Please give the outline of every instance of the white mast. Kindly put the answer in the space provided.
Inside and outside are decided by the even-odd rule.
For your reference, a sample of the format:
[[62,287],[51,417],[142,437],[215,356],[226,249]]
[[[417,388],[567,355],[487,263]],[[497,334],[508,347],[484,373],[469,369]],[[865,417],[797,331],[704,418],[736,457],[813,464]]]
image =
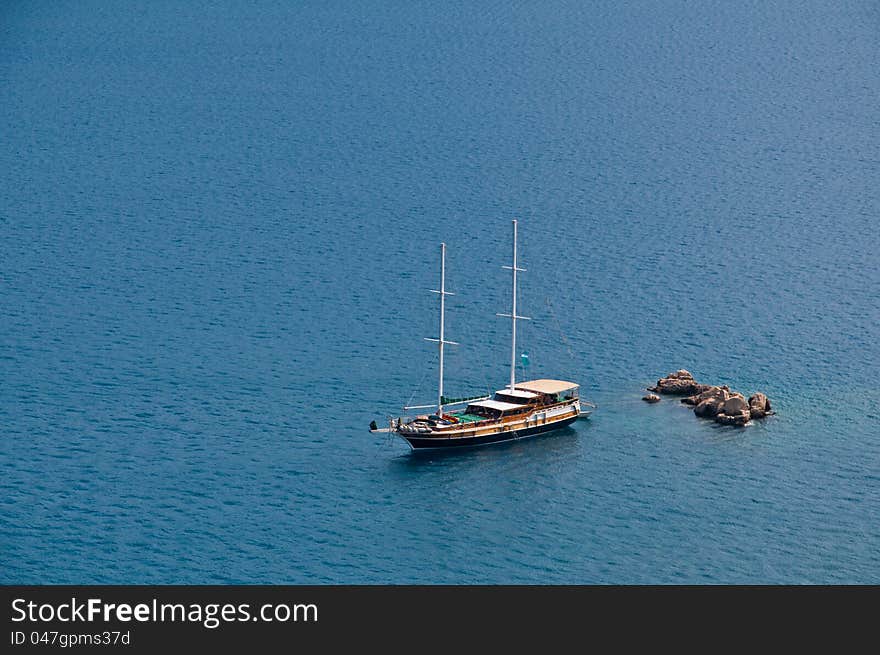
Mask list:
[[459,345],[458,343],[444,340],[445,334],[444,326],[445,316],[445,296],[454,294],[445,290],[445,257],[446,247],[445,243],[440,243],[441,261],[441,281],[440,290],[430,290],[440,295],[439,339],[425,338],[426,340],[438,343],[439,351],[439,373],[438,394],[437,411],[438,415],[442,415],[443,407],[443,385],[444,363],[444,344],[455,345]]
[[527,269],[517,268],[517,220],[513,219],[513,255],[512,266],[504,266],[501,268],[512,270],[512,309],[510,314],[496,314],[499,316],[511,318],[512,324],[511,356],[510,382],[509,386],[512,391],[515,386],[516,356],[516,320],[530,320],[529,317],[521,316],[517,315],[517,272],[525,272]]

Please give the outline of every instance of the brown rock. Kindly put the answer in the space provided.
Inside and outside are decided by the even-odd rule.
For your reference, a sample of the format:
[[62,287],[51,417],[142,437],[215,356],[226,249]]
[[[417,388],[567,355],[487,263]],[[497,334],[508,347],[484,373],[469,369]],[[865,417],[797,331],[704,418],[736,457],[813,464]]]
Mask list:
[[763,393],[759,392],[751,396],[748,401],[748,402],[752,419],[764,418],[771,410],[769,399]]
[[651,393],[651,394],[646,395],[641,399],[644,401],[651,404],[659,402],[661,400],[659,396],[655,394]]
[[733,396],[733,394],[721,404],[719,408],[719,412],[730,416],[736,415],[743,412],[749,412],[749,406],[744,397],[738,394]]
[[710,386],[705,390],[698,394],[688,397],[682,399],[680,402],[691,405],[697,405],[706,400],[712,398],[724,401],[730,398],[729,387],[725,386]]
[[766,395],[760,392],[755,392],[748,400],[750,407],[756,407],[765,411],[770,411],[770,404],[769,400]]
[[706,418],[712,418],[716,416],[722,401],[717,398],[710,397],[700,402],[694,409],[694,413],[698,416]]
[[731,414],[724,412],[717,414],[715,418],[716,422],[727,425],[744,426],[748,423],[751,417],[749,409],[745,409]]
[[676,395],[692,395],[700,393],[708,388],[708,386],[700,384],[692,379],[668,378],[664,378],[657,381],[657,386],[648,390],[663,394]]
[[[680,369],[658,380],[656,386],[647,388],[650,391],[662,394],[674,395],[693,396],[711,388],[710,385],[706,385],[698,383],[690,372],[684,369]],[[697,404],[686,400],[684,402],[691,404]]]
[[751,414],[749,406],[742,394],[734,392],[725,400],[720,402],[715,418],[716,422],[728,425],[743,426],[748,423],[751,418]]

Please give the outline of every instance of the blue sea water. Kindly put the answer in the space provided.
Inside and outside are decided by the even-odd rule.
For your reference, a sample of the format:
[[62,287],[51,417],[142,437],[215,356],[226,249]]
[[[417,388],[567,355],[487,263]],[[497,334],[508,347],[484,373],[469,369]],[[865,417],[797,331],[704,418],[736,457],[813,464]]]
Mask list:
[[[869,0],[822,2],[255,2],[4,2],[0,16],[0,583],[880,583],[880,419],[876,385],[880,358],[880,7]],[[447,392],[458,396],[504,386],[509,358],[507,272],[512,218],[520,220],[521,294],[521,342],[531,361],[523,375],[577,380],[599,407],[593,417],[553,436],[450,455],[413,456],[404,443],[368,433],[367,424],[435,398],[436,350],[421,338],[436,335],[439,241],[448,243],[448,338],[461,342],[447,357]],[[650,407],[638,399],[656,378],[682,366],[705,381],[768,394],[779,414],[740,431],[701,421],[672,399]]]

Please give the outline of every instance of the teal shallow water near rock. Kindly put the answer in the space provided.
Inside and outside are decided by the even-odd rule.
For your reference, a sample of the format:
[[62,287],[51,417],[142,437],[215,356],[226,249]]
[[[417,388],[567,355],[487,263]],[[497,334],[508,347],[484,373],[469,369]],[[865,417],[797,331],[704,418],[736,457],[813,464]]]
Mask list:
[[[0,263],[0,424],[0,582],[9,583],[819,583],[880,581],[880,446],[877,403],[880,175],[878,8],[870,2],[767,4],[560,2],[545,3],[404,3],[311,5],[283,3],[86,3],[4,6],[0,35]],[[448,395],[466,396],[505,384],[508,361],[508,274],[510,219],[520,220],[521,310],[536,320],[520,328],[531,376],[578,380],[598,408],[591,419],[550,437],[452,455],[413,457],[403,443],[367,433],[369,421],[397,414],[402,403],[433,400],[436,316],[437,243],[447,242],[447,337],[462,343],[446,357]],[[767,393],[778,414],[739,431],[698,419],[675,399],[648,406],[639,399],[657,378],[682,366],[714,384]]]

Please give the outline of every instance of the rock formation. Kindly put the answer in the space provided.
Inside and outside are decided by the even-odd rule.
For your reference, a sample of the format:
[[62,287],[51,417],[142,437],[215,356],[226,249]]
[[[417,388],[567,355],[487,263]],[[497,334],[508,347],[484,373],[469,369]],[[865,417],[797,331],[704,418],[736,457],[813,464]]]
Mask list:
[[656,393],[672,395],[691,395],[700,393],[706,389],[708,385],[702,385],[696,382],[689,371],[682,369],[678,371],[658,380],[655,387],[648,388],[648,390]]
[[[745,395],[731,390],[728,386],[715,386],[698,383],[687,370],[682,369],[658,380],[657,385],[648,389],[653,392],[672,395],[686,395],[680,402],[694,406],[694,414],[703,418],[710,418],[721,424],[739,426],[745,426],[750,420],[763,418],[772,413],[770,403],[765,394],[759,392],[752,395],[746,402]],[[660,397],[654,396],[658,400],[649,400],[649,395],[643,399],[649,402],[658,402]]]

